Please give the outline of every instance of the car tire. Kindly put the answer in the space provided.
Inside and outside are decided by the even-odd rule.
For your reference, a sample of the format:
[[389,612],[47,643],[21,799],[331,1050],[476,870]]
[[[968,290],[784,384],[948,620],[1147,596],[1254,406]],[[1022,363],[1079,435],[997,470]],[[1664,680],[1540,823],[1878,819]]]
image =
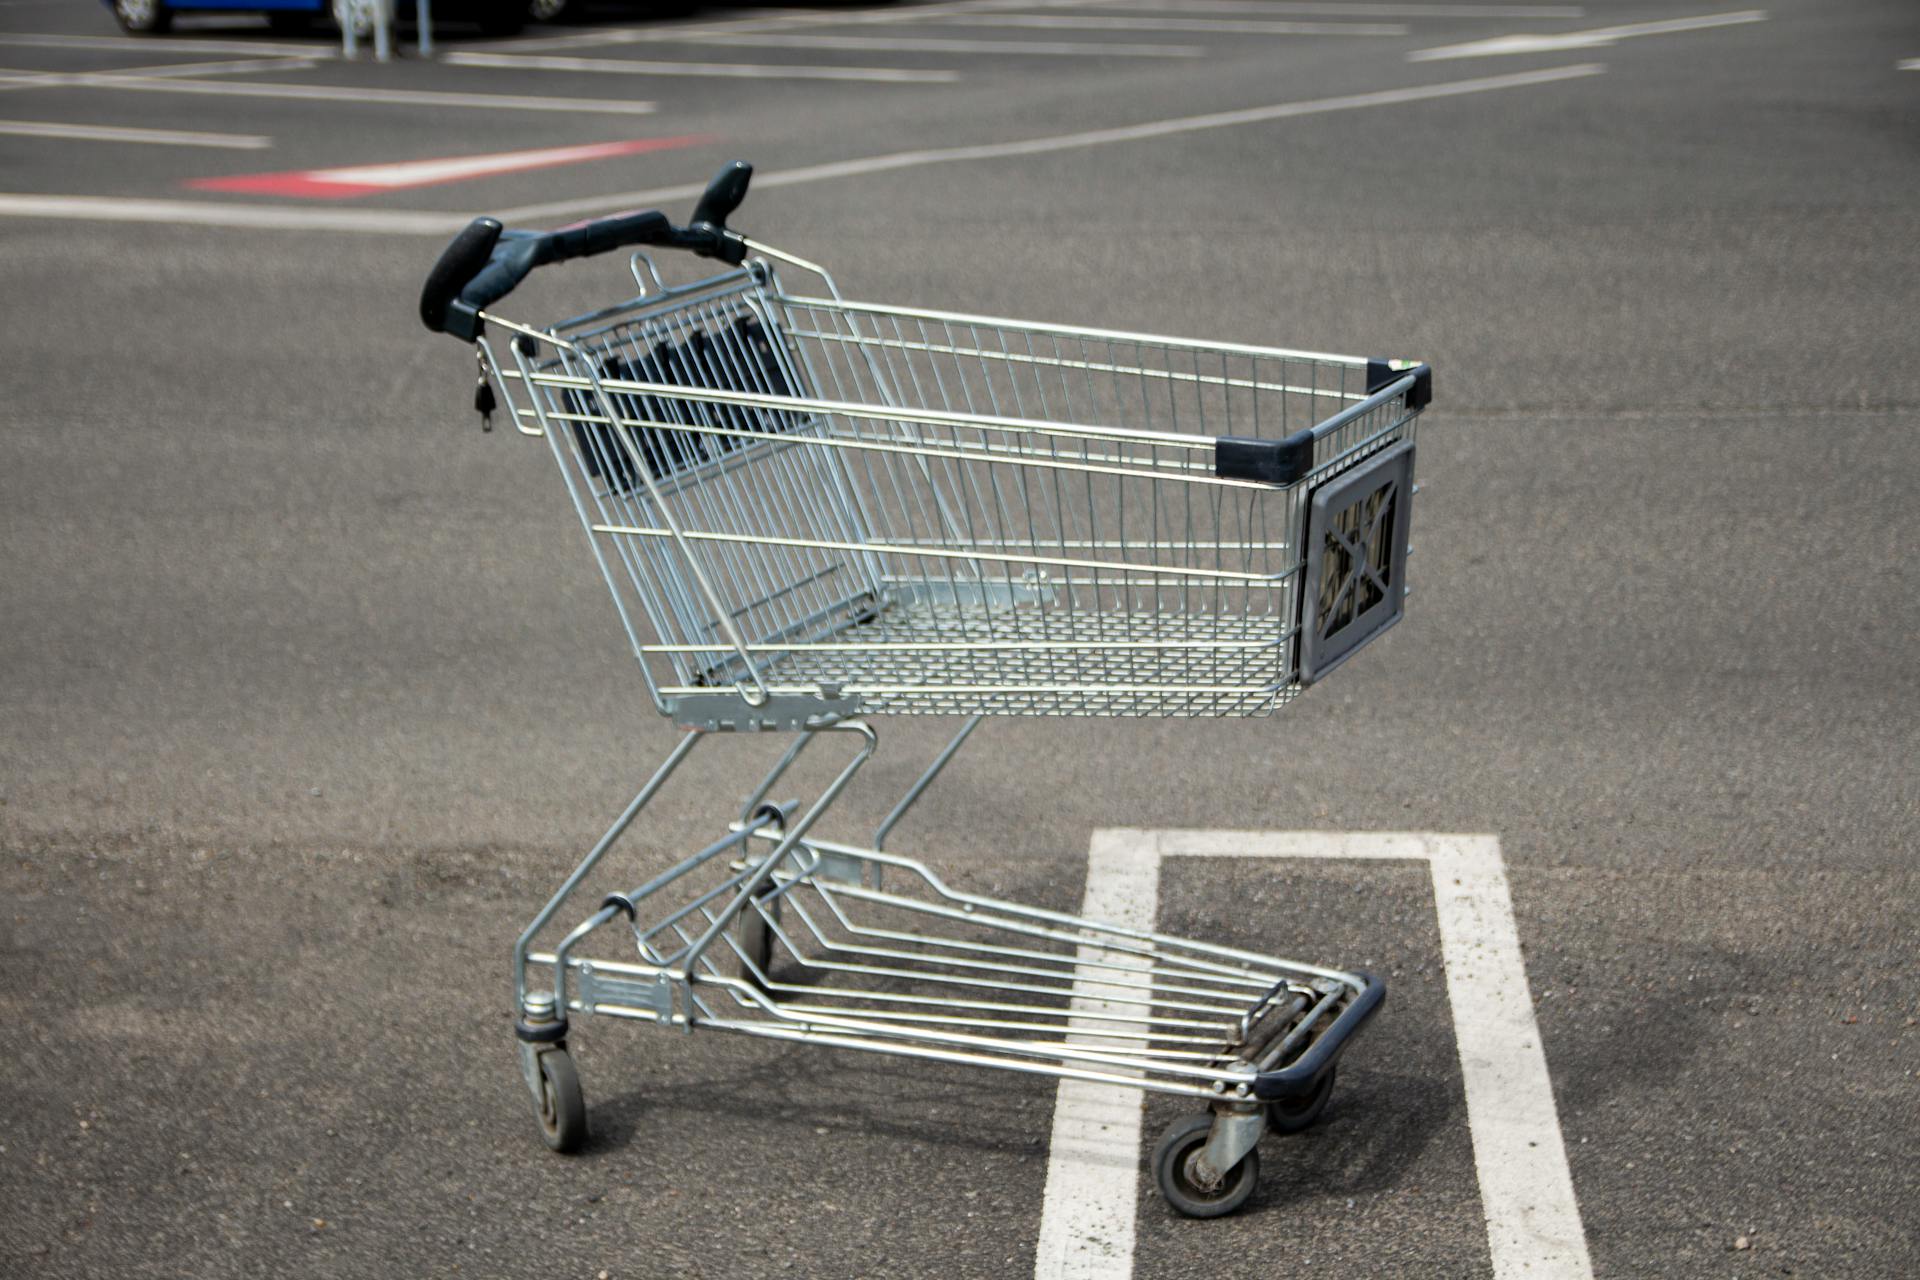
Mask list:
[[114,0],[112,8],[117,23],[125,31],[131,34],[163,34],[171,28],[172,12],[162,0]]
[[529,7],[528,0],[485,0],[474,7],[474,18],[482,33],[489,36],[510,36],[518,34],[523,30],[527,20]]

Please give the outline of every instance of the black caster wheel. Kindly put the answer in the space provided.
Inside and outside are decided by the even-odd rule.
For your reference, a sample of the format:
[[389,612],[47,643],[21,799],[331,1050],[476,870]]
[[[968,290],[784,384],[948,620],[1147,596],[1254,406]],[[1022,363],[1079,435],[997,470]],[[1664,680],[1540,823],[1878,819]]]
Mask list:
[[562,1153],[578,1152],[587,1137],[586,1109],[576,1070],[567,1051],[561,1047],[543,1052],[538,1059],[542,1085],[538,1113],[543,1139],[552,1150]]
[[773,931],[766,917],[750,903],[741,911],[736,923],[736,940],[744,956],[739,966],[739,976],[756,986],[764,988],[770,975],[773,947]]
[[1335,1083],[1336,1070],[1330,1067],[1320,1077],[1311,1093],[1294,1099],[1280,1100],[1267,1104],[1267,1121],[1269,1130],[1283,1134],[1294,1134],[1306,1130],[1318,1121],[1326,1107]]
[[1178,1118],[1167,1128],[1154,1150],[1153,1163],[1155,1178],[1163,1197],[1176,1212],[1191,1218],[1212,1218],[1224,1216],[1240,1208],[1253,1193],[1259,1177],[1259,1156],[1257,1150],[1250,1150],[1216,1187],[1207,1187],[1199,1180],[1196,1163],[1212,1129],[1213,1117],[1205,1112]]

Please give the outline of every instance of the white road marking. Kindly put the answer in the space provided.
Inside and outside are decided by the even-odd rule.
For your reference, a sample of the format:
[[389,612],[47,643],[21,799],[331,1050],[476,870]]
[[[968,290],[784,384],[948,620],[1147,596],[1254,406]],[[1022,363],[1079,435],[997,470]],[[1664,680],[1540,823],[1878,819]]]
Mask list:
[[1766,21],[1768,13],[1762,10],[1748,10],[1553,34],[1517,34],[1409,52],[1408,61],[1430,61],[1489,56],[1561,52],[1608,47],[1623,39],[1710,29]]
[[[1568,81],[1604,73],[1600,64],[1581,65],[1300,102],[1005,143],[897,153],[756,174],[758,187],[788,186],[951,162],[1003,158],[1180,134],[1185,132]],[[326,210],[102,197],[0,195],[0,216],[51,217],[198,225],[443,235],[465,224],[465,218],[429,211]],[[701,195],[704,182],[507,209],[498,215],[512,223],[655,205]]]
[[354,166],[309,171],[312,177],[340,183],[390,189],[434,184],[504,172],[513,172],[625,155],[648,148],[645,141],[589,144],[513,152]]
[[269,136],[168,130],[134,127],[114,127],[12,120],[0,120],[0,135],[81,141],[93,141],[229,149],[257,150],[271,147],[272,141]]
[[653,61],[454,51],[441,56],[440,61],[456,66],[683,77],[777,79],[891,83],[949,83],[960,79],[957,71],[865,67]]
[[149,56],[178,53],[234,54],[255,57],[289,57],[307,59],[330,59],[338,56],[337,51],[325,43],[301,44],[271,43],[263,41],[186,40],[170,38],[160,42],[146,37],[122,37],[38,34],[0,34],[0,46],[11,46],[89,50],[129,50]]
[[314,230],[446,237],[469,222],[465,215],[418,211],[390,211],[255,205],[201,201],[131,199],[114,197],[17,195],[0,193],[0,216],[8,216],[229,228],[304,231]]
[[1920,71],[1920,58],[1912,58],[1903,60],[1896,64],[1896,70],[1913,71]]
[[[1060,1080],[1057,1091],[1034,1276],[1048,1280],[1121,1280],[1132,1271],[1143,1099],[1139,1090],[1078,1080]],[[1139,930],[1152,930],[1158,898],[1159,852],[1129,832],[1093,832],[1082,912],[1083,916]],[[1129,1010],[1092,992],[1111,988],[1093,987],[1072,997],[1073,1025],[1086,1029],[1070,1036],[1074,1041],[1128,1047],[1129,1041],[1102,1039],[1103,1016]],[[1077,962],[1147,967],[1138,957],[1086,944],[1077,949]]]
[[877,37],[771,33],[755,34],[685,35],[662,31],[659,39],[694,44],[719,44],[729,46],[955,54],[992,54],[1050,56],[1195,57],[1203,55],[1205,50],[1197,46],[1096,42],[981,40],[958,38]]
[[182,76],[241,74],[255,72],[279,72],[312,70],[317,68],[318,60],[308,58],[266,57],[257,59],[242,59],[155,65],[88,74],[158,78]]
[[1411,30],[1402,24],[1259,21],[1044,14],[1011,14],[983,13],[951,15],[932,19],[940,24],[986,27],[1126,31],[1152,31],[1215,34],[1353,36],[1404,36]]
[[836,7],[809,12],[763,13],[756,16],[661,27],[637,27],[601,28],[572,35],[515,40],[494,45],[499,50],[523,51],[580,48],[647,42],[662,38],[680,39],[692,34],[707,36],[741,33],[775,32],[813,26],[862,26],[900,23],[948,13],[1060,7],[1099,3],[1103,0],[958,0],[954,2],[845,11]]
[[457,107],[489,109],[631,115],[651,114],[656,108],[653,102],[505,95],[376,88],[247,82],[200,82],[192,79],[118,73],[40,73],[0,72],[0,81],[12,88],[53,87],[80,87],[250,98]]
[[1101,0],[1102,8],[1141,8],[1164,12],[1199,13],[1251,12],[1271,15],[1300,16],[1444,18],[1555,18],[1576,19],[1585,16],[1585,9],[1575,6],[1505,4],[1389,3],[1290,2],[1286,0]]
[[[1159,862],[1168,857],[1217,857],[1424,860],[1430,869],[1471,1134],[1495,1280],[1590,1280],[1592,1271],[1524,967],[1498,838],[1417,833],[1364,833],[1105,830],[1093,835],[1086,894],[1089,916],[1132,886],[1158,885]],[[1124,1280],[1131,1274],[1130,1244],[1124,1254],[1086,1272],[1061,1269],[1044,1248],[1036,1258],[1036,1280],[1082,1274]],[[1126,1186],[1110,1185],[1105,1209],[1135,1203],[1139,1154],[1137,1145]],[[1060,1161],[1069,1181],[1094,1176],[1085,1150],[1070,1147]],[[1050,1155],[1048,1198],[1042,1221],[1042,1242],[1048,1241],[1055,1161]],[[1099,1221],[1088,1216],[1076,1224],[1086,1231]]]
[[119,69],[111,72],[48,72],[8,69],[0,70],[0,89],[88,87],[101,77],[130,77],[142,80],[210,75],[241,74],[258,71],[275,72],[313,70],[319,65],[314,60],[271,57],[259,59],[160,64]]
[[[1008,158],[1178,135],[1184,133],[1345,111],[1417,102],[1575,80],[1604,73],[1601,64],[1580,65],[1274,105],[1006,142],[910,151],[833,162],[755,175],[754,182],[760,188],[798,185],[947,163]],[[704,184],[688,184],[526,206],[501,212],[502,219],[521,222],[653,205],[700,195]]]
[[473,154],[331,168],[199,178],[184,184],[193,189],[315,199],[350,198],[400,189],[467,180],[504,173],[521,172],[700,145],[715,140],[709,135],[681,135],[484,154]]

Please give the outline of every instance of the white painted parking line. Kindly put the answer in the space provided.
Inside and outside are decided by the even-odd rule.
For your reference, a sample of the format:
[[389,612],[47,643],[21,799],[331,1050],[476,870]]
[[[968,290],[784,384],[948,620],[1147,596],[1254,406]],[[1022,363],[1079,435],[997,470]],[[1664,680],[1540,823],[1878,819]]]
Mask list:
[[1920,71],[1920,58],[1912,58],[1903,60],[1896,64],[1896,70],[1913,71]]
[[[1057,1088],[1034,1276],[1048,1280],[1121,1280],[1131,1273],[1142,1128],[1142,1095],[1134,1089],[1063,1078]],[[1158,898],[1159,853],[1129,832],[1093,832],[1082,915],[1144,932],[1152,930]],[[1073,1041],[1129,1047],[1128,1042],[1103,1039],[1099,1034],[1104,1018],[1130,1009],[1094,993],[1112,988],[1110,967],[1087,972],[1108,980],[1072,995]],[[1141,957],[1084,944],[1076,952],[1077,964],[1147,968]]]
[[109,72],[47,72],[13,69],[0,70],[0,89],[88,87],[103,77],[130,77],[144,80],[177,77],[313,70],[319,64],[312,59],[273,58],[162,64],[121,69]]
[[445,237],[468,224],[468,216],[436,212],[401,210],[322,209],[200,201],[135,199],[111,197],[0,194],[0,216],[159,224],[181,226],[298,231],[329,231]]
[[815,26],[847,27],[896,24],[952,13],[1060,7],[1096,4],[1103,0],[959,0],[955,2],[908,6],[891,6],[862,10],[844,10],[837,7],[806,12],[763,12],[751,17],[655,27],[600,28],[568,35],[514,40],[493,46],[502,51],[543,51],[648,42],[663,38],[682,38],[696,33],[702,37],[739,33],[777,32]]
[[1100,7],[1187,13],[1255,13],[1284,16],[1326,16],[1356,18],[1396,17],[1441,19],[1452,18],[1497,18],[1502,19],[1549,18],[1579,19],[1586,11],[1578,6],[1483,4],[1363,3],[1289,2],[1285,0],[1102,0]]
[[79,141],[91,141],[227,149],[257,150],[271,147],[272,141],[269,136],[168,130],[134,127],[113,127],[15,120],[0,120],[0,135]]
[[1154,834],[1162,857],[1200,857],[1424,859],[1430,869],[1469,1122],[1495,1280],[1590,1280],[1592,1270],[1526,974],[1499,841],[1496,836],[1394,833],[1167,831]]
[[78,87],[266,99],[454,107],[485,109],[631,115],[651,114],[656,108],[650,101],[569,98],[316,85],[245,82],[201,82],[194,79],[112,73],[28,73],[0,71],[0,86],[16,89],[39,87]]
[[1624,39],[1710,29],[1765,21],[1769,15],[1764,10],[1746,10],[1554,34],[1517,34],[1409,52],[1408,61],[1428,61],[1493,56],[1561,52],[1608,47]]
[[[1592,1270],[1524,968],[1504,865],[1497,837],[1414,833],[1363,833],[1104,830],[1093,834],[1086,891],[1087,915],[1127,915],[1117,922],[1140,928],[1139,915],[1153,916],[1153,900],[1163,859],[1175,857],[1412,860],[1427,862],[1432,884],[1473,1148],[1495,1280],[1591,1280]],[[1124,1250],[1114,1248],[1111,1210],[1137,1202],[1139,1096],[1133,1095],[1134,1146],[1122,1186],[1110,1146],[1071,1146],[1051,1158],[1035,1280],[1079,1275],[1124,1280],[1131,1274],[1131,1232]],[[1082,1258],[1047,1251],[1046,1242],[1090,1237],[1109,1250],[1093,1267],[1072,1269]],[[1079,1196],[1052,1195],[1056,1175],[1071,1189],[1100,1178],[1106,1202],[1088,1208]],[[1125,1126],[1114,1098],[1108,1098],[1106,1115]],[[1131,1092],[1108,1086],[1112,1095]]]
[[1402,24],[1256,21],[1045,14],[954,14],[932,20],[941,24],[984,27],[1124,31],[1154,31],[1213,34],[1344,36],[1404,36],[1411,30]]
[[206,75],[224,75],[260,72],[274,73],[313,70],[319,65],[317,60],[309,58],[268,57],[256,59],[240,59],[159,65],[121,69],[109,72],[87,73],[95,75],[134,76],[141,78],[194,77]]
[[[761,188],[796,185],[952,162],[1006,158],[1180,134],[1186,132],[1557,83],[1601,74],[1606,69],[1597,63],[1298,102],[1005,143],[895,153],[757,174],[754,182]],[[397,234],[442,235],[464,224],[464,219],[428,211],[297,210],[278,207],[92,197],[0,195],[0,216],[87,218],[96,220],[390,232]],[[701,195],[704,182],[503,209],[501,219],[520,223],[660,204]]]
[[[1603,74],[1603,64],[1580,65],[1303,101],[1006,142],[900,152],[756,174],[753,182],[760,188],[796,185],[948,163],[1008,158],[1165,137],[1205,130],[1559,83]],[[500,213],[504,220],[522,222],[649,206],[700,195],[705,184],[688,184],[519,207]]]
[[338,53],[325,43],[304,44],[272,43],[264,41],[197,40],[168,38],[162,42],[144,37],[121,37],[41,34],[0,34],[0,46],[11,46],[87,50],[127,50],[149,56],[164,54],[230,54],[257,57],[289,57],[309,59],[332,59]]
[[653,61],[457,51],[444,54],[440,60],[451,65],[484,68],[706,78],[742,78],[884,83],[949,83],[960,79],[956,71],[865,67]]
[[694,44],[718,44],[734,47],[825,49],[854,51],[1055,56],[1145,57],[1198,57],[1206,51],[1198,46],[1104,42],[989,40],[935,37],[851,36],[770,33],[760,34],[690,35],[662,33],[661,39]]

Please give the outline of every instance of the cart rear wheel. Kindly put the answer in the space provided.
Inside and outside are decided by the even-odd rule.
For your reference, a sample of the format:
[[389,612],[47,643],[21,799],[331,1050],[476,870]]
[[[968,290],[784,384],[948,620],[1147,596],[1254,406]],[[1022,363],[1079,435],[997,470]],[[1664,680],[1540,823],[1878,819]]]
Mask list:
[[1330,1067],[1320,1076],[1312,1092],[1299,1098],[1274,1101],[1268,1104],[1268,1129],[1283,1134],[1292,1134],[1302,1132],[1316,1123],[1325,1110],[1335,1083],[1336,1069]]
[[581,1149],[587,1134],[586,1108],[576,1070],[567,1051],[558,1047],[542,1053],[539,1058],[542,1088],[537,1112],[545,1143],[556,1152],[571,1153]]
[[766,917],[750,902],[740,913],[737,923],[737,940],[744,957],[740,967],[740,977],[763,989],[770,974],[773,946],[772,929]]
[[1253,1192],[1259,1177],[1259,1156],[1257,1150],[1250,1150],[1216,1187],[1208,1187],[1203,1182],[1195,1165],[1213,1127],[1213,1116],[1201,1113],[1180,1117],[1168,1127],[1156,1147],[1153,1158],[1154,1175],[1162,1195],[1179,1214],[1195,1218],[1210,1218],[1228,1215],[1242,1206]]

